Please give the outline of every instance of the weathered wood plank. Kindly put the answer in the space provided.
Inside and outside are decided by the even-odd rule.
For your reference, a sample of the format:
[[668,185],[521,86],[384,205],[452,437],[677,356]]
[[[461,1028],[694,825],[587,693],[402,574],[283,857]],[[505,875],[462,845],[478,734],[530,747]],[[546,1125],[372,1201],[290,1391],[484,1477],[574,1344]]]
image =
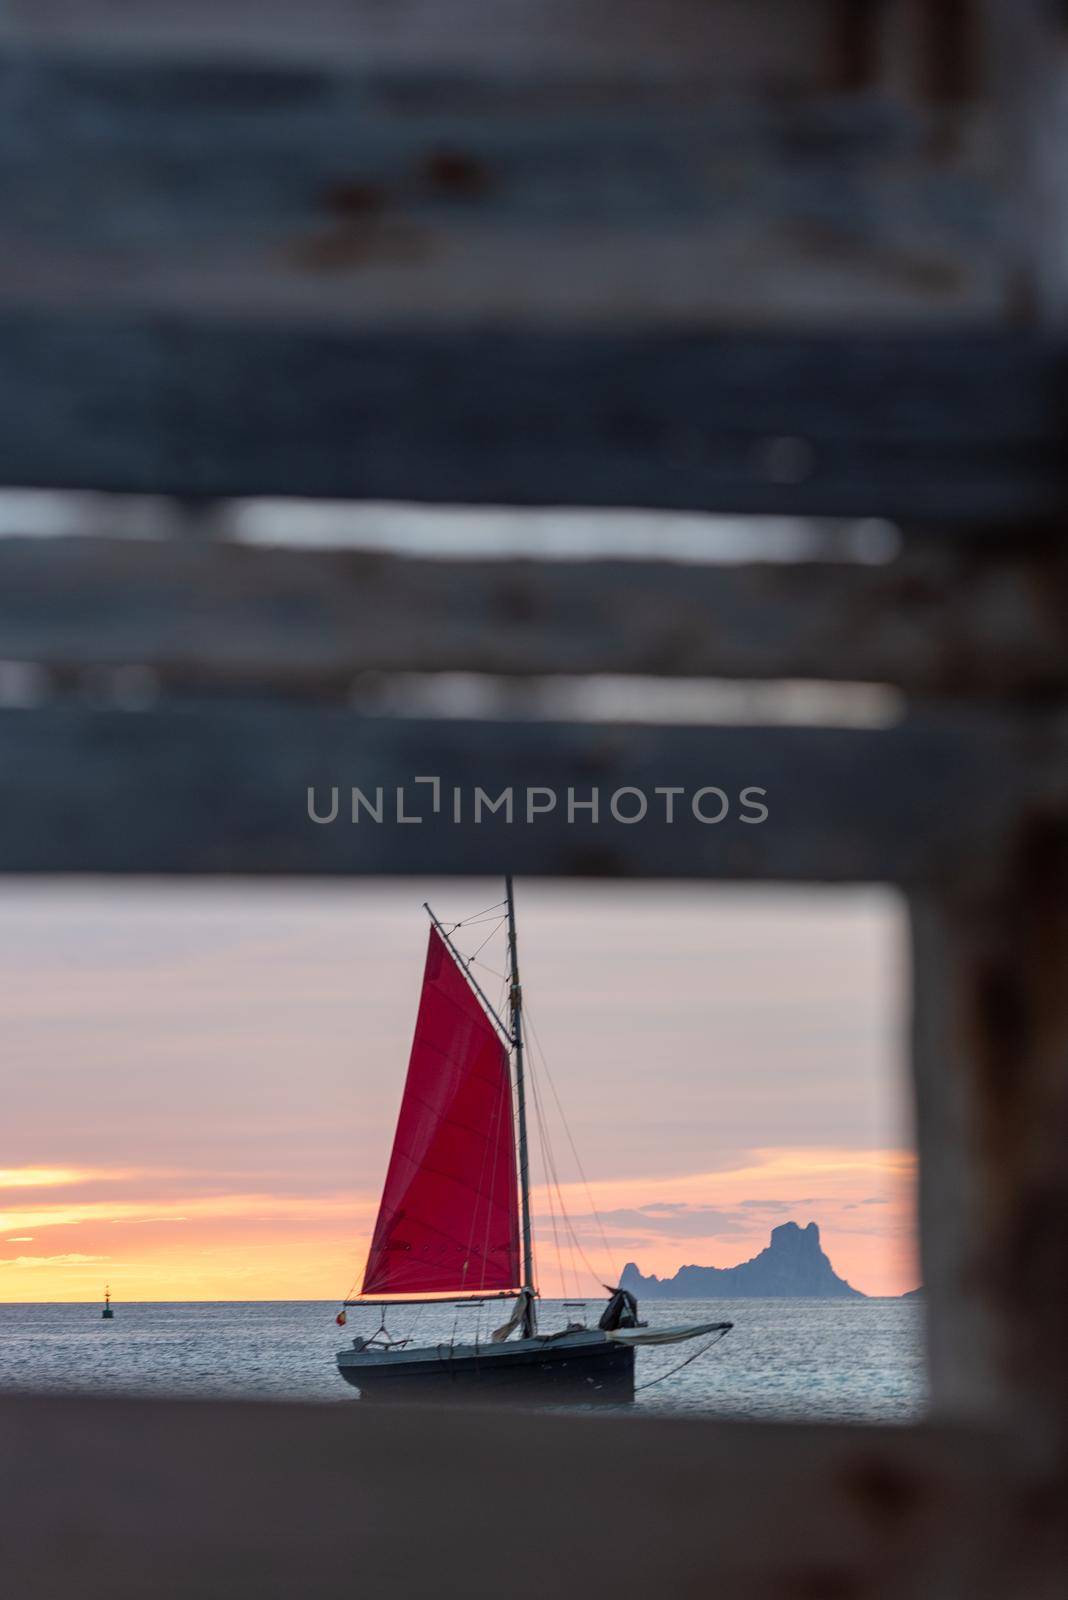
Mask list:
[[835,89],[853,92],[872,89],[952,103],[978,94],[974,58],[983,0],[714,0],[668,0],[654,8],[645,0],[614,0],[608,25],[603,0],[432,0],[397,0],[387,6],[364,0],[260,0],[253,13],[239,0],[142,0],[131,9],[128,0],[6,0],[0,16],[0,43],[64,49],[83,48],[258,60],[357,61],[365,66],[411,64],[503,70],[509,63],[556,72],[582,72],[612,78],[622,70],[699,72],[716,91],[769,93],[786,97]]
[[1049,5],[1043,0],[981,0],[990,95],[996,107],[1005,167],[1011,182],[1011,207],[1006,219],[1006,246],[1016,265],[1021,299],[1032,319],[1063,327],[1068,312],[1068,176],[1064,154],[1068,131],[1068,18],[1063,7]]
[[479,503],[625,505],[755,512],[878,514],[944,522],[1055,517],[1063,510],[1068,470],[1063,443],[1065,352],[1056,342],[996,335],[816,337],[393,329],[367,336],[264,324],[230,325],[119,315],[105,317],[11,312],[0,316],[0,409],[7,420],[0,441],[0,483],[194,494],[275,494]]
[[[622,67],[698,69],[720,87],[767,86],[791,93],[835,83],[842,0],[674,0],[655,10],[644,0],[613,0],[609,26],[602,0],[396,0],[385,6],[374,0],[260,0],[252,13],[242,0],[139,0],[134,8],[124,0],[6,0],[0,18],[0,43],[145,52],[295,60],[347,57],[378,67],[399,62],[433,67],[529,65],[616,75]],[[864,9],[860,0],[846,0],[847,9]]]
[[1068,1143],[1068,815],[1064,807],[1021,807],[1006,848],[949,892],[929,889],[913,897],[913,1054],[920,1164],[921,1240],[929,1326],[929,1359],[934,1404],[944,1413],[1007,1418],[1068,1460],[1068,1184],[1064,1155]]
[[[419,7],[389,53],[295,63],[287,52],[259,60],[33,50],[0,41],[0,191],[0,297],[11,302],[188,309],[239,316],[292,315],[374,329],[385,319],[691,324],[708,329],[729,320],[827,323],[866,316],[908,321],[1001,315],[1011,303],[998,172],[966,106],[938,112],[874,96],[817,96],[771,91],[748,99],[728,92],[733,52],[714,43],[727,29],[724,8],[674,0],[673,27],[632,5],[630,21],[663,43],[642,53],[627,26],[595,65],[566,57],[558,40],[529,60],[484,26],[472,61],[455,49],[436,59],[415,31],[427,8]],[[771,84],[777,59],[808,55],[805,27],[832,9],[759,0],[763,29],[732,3],[735,31],[759,45]],[[540,22],[551,38],[562,9],[552,4]],[[535,31],[539,8],[526,6],[524,28]]]
[[424,560],[364,551],[297,550],[212,542],[16,538],[0,540],[0,660],[32,662],[74,673],[83,667],[144,665],[170,685],[257,688],[330,696],[347,695],[362,673],[456,671],[525,675],[611,673],[888,683],[914,693],[978,695],[1047,694],[1068,688],[1063,632],[1068,606],[1068,576],[1059,560],[965,553],[927,546],[885,566],[823,562],[711,566],[642,561]]
[[588,1596],[601,1590],[625,1600],[728,1593],[736,1600],[861,1595],[877,1600],[1049,1600],[1064,1569],[1057,1481],[1016,1461],[1011,1442],[997,1432],[940,1428],[794,1427],[672,1419],[363,1409],[358,1401],[318,1407],[8,1398],[1,1402],[0,1525],[8,1589],[21,1600],[47,1600],[74,1587],[85,1600],[140,1600],[148,1588],[162,1600],[209,1592],[229,1600],[332,1597],[353,1587],[368,1595],[498,1597],[504,1585],[519,1600]]
[[[298,703],[171,703],[146,711],[93,710],[62,704],[0,713],[0,767],[5,777],[0,872],[494,873],[842,881],[924,882],[997,862],[1020,806],[1066,804],[1065,743],[1055,724],[960,716],[918,718],[887,730],[652,726],[373,718]],[[381,821],[350,819],[350,789],[355,786],[380,807]],[[473,820],[476,785],[493,801],[511,789],[514,804]],[[439,811],[433,812],[434,788],[416,779],[439,778]],[[769,808],[766,821],[745,821],[760,803]],[[599,801],[596,822],[587,804],[595,790]],[[309,818],[309,789],[318,817]]]

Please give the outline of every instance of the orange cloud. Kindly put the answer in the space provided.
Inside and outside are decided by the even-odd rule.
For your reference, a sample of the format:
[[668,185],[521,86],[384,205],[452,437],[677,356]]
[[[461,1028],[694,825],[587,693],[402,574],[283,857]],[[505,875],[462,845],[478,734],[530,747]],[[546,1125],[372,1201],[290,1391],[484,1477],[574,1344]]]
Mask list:
[[351,1221],[360,1204],[354,1197],[341,1195],[311,1197],[260,1193],[254,1194],[224,1194],[188,1197],[169,1203],[156,1200],[128,1201],[73,1202],[63,1205],[29,1207],[18,1211],[0,1212],[0,1232],[21,1228],[73,1227],[92,1224],[170,1222],[242,1218],[258,1221],[345,1217]]
[[[753,1150],[721,1170],[568,1184],[534,1189],[541,1288],[546,1295],[591,1294],[595,1280],[608,1282],[631,1257],[647,1272],[669,1277],[685,1261],[726,1267],[757,1253],[777,1222],[816,1220],[835,1269],[867,1293],[899,1293],[917,1282],[914,1242],[915,1157],[908,1151],[786,1147]],[[110,1169],[108,1181],[140,1192],[30,1203],[0,1214],[0,1231],[10,1235],[0,1247],[0,1299],[85,1299],[87,1269],[104,1261],[116,1296],[150,1300],[341,1298],[361,1268],[377,1207],[377,1193],[344,1191],[294,1194],[267,1190],[154,1194],[148,1173]],[[2,1257],[6,1246],[29,1242],[43,1229],[57,1243],[47,1255]],[[570,1230],[557,1218],[557,1252],[551,1220],[562,1203],[571,1221]],[[90,1189],[102,1179],[90,1168],[81,1179]],[[167,1189],[183,1188],[167,1169]],[[204,1184],[205,1174],[195,1173],[189,1183]]]
[[120,1184],[143,1180],[156,1184],[165,1179],[188,1177],[188,1171],[181,1169],[110,1167],[62,1167],[27,1166],[12,1168],[0,1168],[0,1189],[23,1191],[56,1188],[69,1188],[100,1184]]
[[79,1169],[51,1167],[21,1167],[19,1168],[0,1168],[0,1189],[20,1189],[68,1186],[83,1180],[86,1174]]
[[26,1268],[37,1269],[43,1267],[52,1267],[57,1265],[68,1266],[102,1263],[108,1260],[108,1256],[74,1253],[67,1253],[50,1256],[34,1256],[24,1255],[12,1259],[0,1260],[0,1269],[8,1268],[21,1269]]

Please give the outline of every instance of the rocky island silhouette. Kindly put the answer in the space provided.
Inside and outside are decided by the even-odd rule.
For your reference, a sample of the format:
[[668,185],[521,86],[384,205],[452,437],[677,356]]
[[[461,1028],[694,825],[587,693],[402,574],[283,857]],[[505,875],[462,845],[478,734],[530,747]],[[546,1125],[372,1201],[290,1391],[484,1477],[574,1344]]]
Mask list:
[[813,1221],[803,1228],[792,1220],[772,1228],[769,1245],[754,1258],[728,1268],[684,1264],[671,1278],[643,1277],[634,1261],[626,1264],[620,1284],[641,1298],[672,1298],[685,1300],[705,1298],[786,1297],[862,1298],[866,1297],[837,1274],[821,1245],[818,1225]]

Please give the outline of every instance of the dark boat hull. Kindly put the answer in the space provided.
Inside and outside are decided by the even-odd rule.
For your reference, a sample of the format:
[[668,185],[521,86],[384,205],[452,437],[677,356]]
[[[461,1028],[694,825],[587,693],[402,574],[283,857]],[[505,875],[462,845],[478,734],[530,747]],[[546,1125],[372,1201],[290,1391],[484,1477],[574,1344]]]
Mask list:
[[531,1339],[484,1347],[436,1347],[393,1354],[341,1351],[337,1358],[340,1375],[368,1401],[440,1401],[539,1404],[619,1404],[633,1400],[635,1351],[631,1346],[588,1335],[583,1338]]

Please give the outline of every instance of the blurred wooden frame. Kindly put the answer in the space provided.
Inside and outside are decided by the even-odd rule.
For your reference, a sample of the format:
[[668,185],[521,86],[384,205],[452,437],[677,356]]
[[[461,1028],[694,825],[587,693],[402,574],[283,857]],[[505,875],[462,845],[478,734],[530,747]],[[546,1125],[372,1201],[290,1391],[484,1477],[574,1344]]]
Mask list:
[[[161,1595],[328,1594],[355,1578],[379,1594],[649,1594],[1046,1597],[1064,1583],[1068,1400],[1068,588],[1064,555],[1068,79],[1059,9],[1036,0],[719,0],[514,0],[505,5],[263,0],[252,24],[237,0],[27,2],[0,18],[0,481],[7,485],[176,495],[203,536],[218,498],[264,494],[894,518],[903,542],[893,562],[685,568],[666,562],[488,562],[273,550],[207,540],[0,539],[0,658],[30,667],[50,691],[37,705],[0,712],[3,871],[193,873],[533,872],[897,884],[912,906],[912,1049],[934,1425],[894,1430],[508,1418],[4,1399],[1,1552],[17,1594]],[[886,728],[716,728],[367,718],[345,706],[360,675],[406,671],[804,679],[883,684],[904,695],[905,713]],[[774,814],[743,841],[713,829],[564,825],[528,830],[313,828],[304,812],[307,785],[471,778],[481,783],[763,782]],[[76,691],[132,668],[151,674],[159,694],[141,709],[96,704]],[[471,1573],[456,1529],[486,1525],[487,1565]]]

